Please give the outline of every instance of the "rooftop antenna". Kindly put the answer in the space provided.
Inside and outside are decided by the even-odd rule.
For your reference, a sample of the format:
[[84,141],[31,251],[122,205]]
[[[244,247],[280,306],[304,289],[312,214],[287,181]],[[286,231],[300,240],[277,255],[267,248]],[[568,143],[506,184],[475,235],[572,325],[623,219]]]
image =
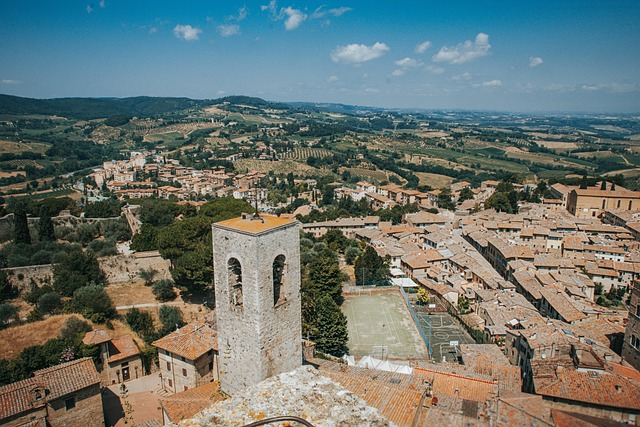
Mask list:
[[254,206],[255,210],[253,218],[254,220],[258,220],[258,219],[262,220],[262,218],[260,216],[258,206],[258,191],[257,184],[254,184]]

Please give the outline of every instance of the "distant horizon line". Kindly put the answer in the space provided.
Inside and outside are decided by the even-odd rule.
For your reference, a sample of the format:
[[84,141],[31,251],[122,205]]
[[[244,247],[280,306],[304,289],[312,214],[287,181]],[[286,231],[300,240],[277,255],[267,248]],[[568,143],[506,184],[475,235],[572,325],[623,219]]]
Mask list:
[[225,98],[234,97],[243,97],[259,99],[263,101],[271,103],[290,104],[310,104],[318,106],[322,104],[331,105],[342,105],[355,108],[398,111],[453,112],[493,113],[504,114],[513,114],[520,115],[533,114],[546,116],[551,115],[611,115],[634,116],[640,116],[640,110],[632,112],[593,110],[533,110],[529,111],[517,110],[503,110],[476,108],[448,107],[392,107],[370,106],[330,101],[279,101],[266,99],[259,96],[235,94],[231,95],[226,95],[215,98],[193,98],[186,96],[139,95],[134,95],[121,97],[115,96],[70,96],[46,98],[39,98],[0,93],[0,96],[5,96],[43,101],[51,100],[80,99],[119,100],[133,98],[163,98],[186,99],[196,101],[213,101]]

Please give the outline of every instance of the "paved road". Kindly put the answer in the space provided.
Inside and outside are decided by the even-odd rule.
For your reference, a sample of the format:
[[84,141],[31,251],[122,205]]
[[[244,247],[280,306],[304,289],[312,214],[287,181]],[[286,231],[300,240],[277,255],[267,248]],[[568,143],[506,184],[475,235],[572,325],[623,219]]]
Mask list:
[[116,310],[126,310],[134,308],[145,308],[158,307],[162,305],[179,305],[186,304],[182,301],[169,301],[171,302],[159,303],[145,303],[130,305],[126,305],[118,306],[117,305]]
[[[162,422],[162,414],[158,400],[161,396],[155,392],[160,389],[160,380],[158,374],[156,373],[138,379],[129,381],[125,383],[128,391],[128,395],[125,400],[130,403],[133,410],[131,414],[135,425],[154,419]],[[124,413],[120,387],[119,383],[106,388],[103,394],[103,404],[105,417],[106,427],[124,427]]]

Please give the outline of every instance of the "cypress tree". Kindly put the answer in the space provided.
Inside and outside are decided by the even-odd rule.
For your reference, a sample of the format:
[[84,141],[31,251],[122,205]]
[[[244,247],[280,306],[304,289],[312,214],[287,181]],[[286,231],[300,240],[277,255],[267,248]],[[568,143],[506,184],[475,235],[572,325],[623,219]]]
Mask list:
[[38,237],[41,242],[48,241],[55,241],[55,237],[54,228],[51,218],[48,213],[43,212],[40,216],[40,219],[38,223]]
[[317,335],[314,339],[318,351],[336,356],[342,356],[345,352],[348,340],[347,319],[333,299],[329,296],[322,296],[319,300],[316,306],[316,319]]
[[20,206],[15,210],[14,215],[14,240],[16,244],[22,243],[25,244],[31,244],[31,238],[28,225],[26,210],[25,206]]

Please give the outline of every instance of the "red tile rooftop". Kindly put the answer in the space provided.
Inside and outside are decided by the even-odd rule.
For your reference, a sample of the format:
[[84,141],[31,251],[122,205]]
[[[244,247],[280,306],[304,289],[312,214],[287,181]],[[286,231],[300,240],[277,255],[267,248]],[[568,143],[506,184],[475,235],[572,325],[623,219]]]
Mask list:
[[197,321],[188,324],[166,336],[152,343],[153,346],[170,352],[186,358],[190,360],[194,360],[211,350],[218,350],[218,344],[217,339],[218,333],[207,322]]

